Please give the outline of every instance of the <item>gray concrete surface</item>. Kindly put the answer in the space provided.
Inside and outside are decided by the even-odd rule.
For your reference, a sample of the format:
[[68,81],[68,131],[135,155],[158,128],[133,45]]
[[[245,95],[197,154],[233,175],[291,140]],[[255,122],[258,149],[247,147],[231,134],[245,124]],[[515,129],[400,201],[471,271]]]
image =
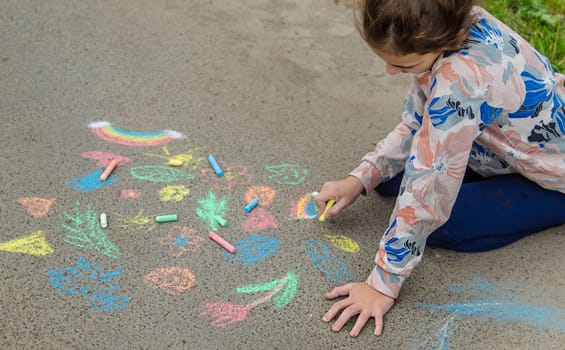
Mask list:
[[[563,349],[565,347],[565,281],[562,248],[565,243],[564,227],[553,228],[500,250],[473,255],[428,248],[423,261],[405,285],[400,301],[386,317],[384,336],[372,336],[373,321],[358,338],[332,332],[320,317],[332,304],[322,297],[326,291],[346,280],[363,280],[372,267],[379,238],[386,226],[394,200],[372,196],[362,198],[341,216],[324,224],[316,220],[296,220],[290,209],[293,203],[326,181],[344,176],[397,122],[407,78],[385,76],[382,63],[377,61],[355,32],[350,10],[329,0],[223,0],[223,1],[123,0],[4,0],[0,2],[0,349]],[[210,226],[197,215],[211,190],[218,200],[225,196],[228,226],[216,230],[232,243],[257,234],[279,243],[274,256],[262,255],[263,261],[228,259],[222,249],[206,237]],[[87,125],[103,119],[124,130],[143,132],[170,128],[187,136],[162,146],[130,147],[98,139]],[[86,193],[72,188],[67,182],[101,168],[85,152],[113,152],[132,160],[119,166],[110,178],[119,181]],[[131,176],[132,168],[163,164],[163,156],[192,151],[195,168],[186,166],[178,171],[192,175],[169,183],[148,182]],[[259,207],[272,215],[271,225],[259,232],[246,232],[245,193],[251,186],[266,186],[277,192],[271,204]],[[193,230],[188,242],[166,245],[168,235],[175,232],[172,223],[151,226],[151,217],[164,213],[178,213],[177,225]],[[211,152],[227,166],[232,189],[215,190],[205,157]],[[203,313],[207,306],[232,305],[230,320],[239,315],[242,320],[221,327],[212,323],[218,319]],[[279,184],[286,178],[270,166],[297,164],[308,176],[298,184]],[[179,268],[193,278],[175,290],[154,287],[180,283],[171,276],[153,279],[164,268]],[[44,216],[33,217],[21,198],[56,199]],[[191,193],[178,202],[165,201],[158,192],[167,185],[182,185]],[[327,235],[344,235],[360,245],[359,252],[347,252],[333,245]],[[87,249],[68,237],[80,230],[98,238],[90,240],[99,249]],[[109,228],[102,230],[89,223],[87,212],[109,214]],[[318,243],[317,253],[327,247],[329,256],[318,257],[318,268],[307,253],[308,243]],[[50,250],[29,244],[33,232],[42,232]],[[140,198],[121,198],[121,190],[134,189],[140,192]],[[137,227],[123,221],[137,216],[150,218]],[[255,246],[256,257],[267,253]],[[292,168],[285,181],[292,182]]]

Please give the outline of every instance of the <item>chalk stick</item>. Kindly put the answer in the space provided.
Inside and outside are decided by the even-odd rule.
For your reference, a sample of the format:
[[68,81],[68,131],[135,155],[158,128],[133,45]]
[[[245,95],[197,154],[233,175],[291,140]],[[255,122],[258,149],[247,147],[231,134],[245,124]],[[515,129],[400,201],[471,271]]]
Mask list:
[[155,221],[160,223],[177,221],[178,218],[176,214],[169,214],[165,215],[160,215],[155,217]]
[[100,226],[103,228],[107,228],[108,226],[107,215],[105,213],[101,213],[100,216]]
[[221,237],[219,235],[212,231],[209,232],[209,237],[220,245],[229,252],[233,254],[234,252],[235,254],[236,249],[235,247],[226,241]]
[[248,213],[259,204],[259,198],[256,197],[248,203],[244,208],[244,210],[247,214]]
[[211,165],[216,173],[218,177],[222,177],[224,175],[223,171],[212,154],[211,153],[208,157],[208,159]]
[[336,201],[334,200],[329,200],[326,204],[325,208],[322,214],[320,215],[319,220],[320,221],[322,222],[325,221],[325,217],[328,210],[334,205]]
[[100,176],[100,181],[105,181],[111,173],[117,166],[119,164],[119,160],[117,159],[113,159]]
[[182,160],[178,159],[169,159],[167,163],[166,164],[170,166],[172,166],[179,167],[184,165],[184,162]]
[[224,227],[227,226],[227,221],[225,219],[218,215],[217,214],[214,218],[218,224],[219,224]]

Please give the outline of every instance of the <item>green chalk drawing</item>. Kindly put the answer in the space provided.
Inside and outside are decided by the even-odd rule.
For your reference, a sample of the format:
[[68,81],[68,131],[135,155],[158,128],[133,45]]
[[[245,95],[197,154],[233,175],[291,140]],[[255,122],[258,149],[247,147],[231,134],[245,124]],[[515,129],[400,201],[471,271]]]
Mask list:
[[200,207],[196,211],[197,215],[204,221],[208,224],[209,228],[214,231],[218,229],[218,223],[215,216],[225,217],[227,203],[227,199],[224,195],[219,201],[213,191],[208,191],[208,198],[203,198],[198,200]]
[[144,166],[134,167],[130,170],[130,174],[135,178],[141,180],[153,182],[172,182],[189,179],[190,180],[196,177],[192,174],[187,172],[180,169],[174,168],[167,166],[149,165],[151,166]]
[[78,247],[92,250],[112,258],[118,259],[122,254],[120,250],[108,239],[105,232],[101,227],[98,221],[98,214],[93,210],[91,205],[88,205],[86,209],[82,212],[80,203],[76,202],[72,215],[64,211],[64,215],[66,222],[61,225],[68,233],[65,238],[65,242]]
[[282,164],[278,165],[266,166],[266,170],[272,173],[268,178],[280,184],[297,185],[303,183],[306,179],[309,173],[309,170],[304,168],[299,165],[295,164]]

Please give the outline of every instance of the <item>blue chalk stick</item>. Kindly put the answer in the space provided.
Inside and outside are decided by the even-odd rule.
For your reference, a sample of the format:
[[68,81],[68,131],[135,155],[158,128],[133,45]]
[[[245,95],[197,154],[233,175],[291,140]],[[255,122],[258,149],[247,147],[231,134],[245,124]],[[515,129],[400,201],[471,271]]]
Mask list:
[[256,197],[245,206],[244,209],[245,212],[248,213],[259,204],[259,198]]
[[217,175],[217,176],[221,177],[224,175],[223,171],[220,167],[216,160],[212,154],[211,153],[208,157],[208,159],[211,165],[215,171]]

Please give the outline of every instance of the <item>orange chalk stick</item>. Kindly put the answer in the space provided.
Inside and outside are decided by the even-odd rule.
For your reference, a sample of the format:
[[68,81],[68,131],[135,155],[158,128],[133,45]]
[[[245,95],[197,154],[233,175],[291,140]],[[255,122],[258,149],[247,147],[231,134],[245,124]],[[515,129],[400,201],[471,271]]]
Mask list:
[[113,159],[101,175],[100,178],[101,181],[105,181],[111,173],[117,166],[119,164],[119,160],[115,159]]
[[209,232],[209,237],[220,245],[229,252],[233,254],[236,250],[236,248],[214,232],[212,231]]

